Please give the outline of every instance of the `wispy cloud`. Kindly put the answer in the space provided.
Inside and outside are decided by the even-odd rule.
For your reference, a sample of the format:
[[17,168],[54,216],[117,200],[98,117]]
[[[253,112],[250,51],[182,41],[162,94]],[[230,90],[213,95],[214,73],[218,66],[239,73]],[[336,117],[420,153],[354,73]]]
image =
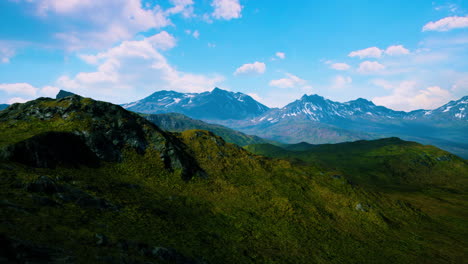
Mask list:
[[450,17],[446,17],[442,19],[438,20],[434,22],[430,22],[423,26],[422,31],[440,31],[440,32],[453,30],[454,29],[464,28],[468,28],[468,16],[461,17],[459,16],[452,16]]

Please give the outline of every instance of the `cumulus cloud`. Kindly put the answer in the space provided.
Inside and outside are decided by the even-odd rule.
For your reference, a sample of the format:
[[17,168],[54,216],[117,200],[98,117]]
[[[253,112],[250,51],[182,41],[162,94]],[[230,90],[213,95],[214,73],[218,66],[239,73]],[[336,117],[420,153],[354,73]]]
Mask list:
[[410,54],[410,51],[407,49],[402,45],[394,45],[387,47],[386,51],[377,47],[372,47],[356,51],[354,51],[348,54],[349,57],[359,57],[360,59],[369,58],[381,58],[383,54],[391,56],[401,55],[405,55]]
[[25,102],[29,101],[29,100],[19,97],[12,97],[14,98],[10,98],[7,102],[7,104],[21,103],[25,103]]
[[349,65],[345,63],[331,63],[330,66],[331,69],[342,71],[347,70],[351,68],[350,65]]
[[350,57],[358,57],[362,59],[365,58],[380,58],[382,55],[382,50],[376,47],[372,47],[364,49],[361,50],[353,51],[347,55]]
[[333,79],[331,88],[335,89],[339,89],[344,88],[350,84],[352,83],[352,78],[348,76],[344,76],[338,75],[339,76],[335,76]]
[[454,98],[450,91],[443,89],[438,86],[433,86],[422,89],[418,89],[418,84],[414,81],[404,81],[391,88],[392,92],[390,95],[373,98],[373,102],[378,105],[382,105],[395,110],[409,111],[419,109],[434,109],[446,103]]
[[402,45],[393,45],[395,46],[390,46],[385,50],[385,54],[392,56],[403,55],[411,54],[409,53],[411,52]]
[[212,16],[217,19],[231,20],[232,19],[239,18],[241,17],[241,13],[243,6],[240,5],[239,0],[213,0],[211,5],[214,9]]
[[446,17],[437,21],[433,22],[430,22],[423,26],[422,31],[438,31],[440,32],[445,31],[449,31],[453,29],[462,28],[468,28],[468,16],[463,17],[457,16],[452,16],[450,17]]
[[175,39],[165,31],[152,36],[136,41],[125,41],[118,45],[103,52],[92,55],[80,56],[83,60],[96,66],[96,71],[88,72],[81,72],[73,76],[61,76],[57,81],[58,87],[98,99],[122,103],[137,99],[157,90],[165,89],[186,92],[200,92],[210,90],[225,79],[216,73],[209,76],[180,71],[173,67],[159,51],[171,48],[176,45]]
[[[8,101],[11,103],[10,101],[21,102],[21,103],[39,96],[53,97],[59,92],[59,88],[52,86],[45,86],[41,88],[36,87],[28,83],[4,83],[0,85],[0,91],[4,92],[7,94],[16,96]],[[25,100],[23,97],[29,98]]]
[[[158,29],[172,24],[170,17],[176,14],[181,14],[185,17],[190,17],[193,12],[193,0],[170,0],[172,6],[164,10],[161,6],[157,5],[151,6],[149,4],[142,6],[141,0],[101,0],[97,1],[91,0],[40,0],[34,1],[22,0],[35,6],[37,13],[45,19],[50,18],[59,23],[68,30],[55,33],[55,37],[63,42],[66,48],[72,50],[76,50],[84,48],[105,48],[124,40],[133,38],[137,33],[147,31],[151,29]],[[80,24],[75,22],[80,20]]]
[[236,70],[234,73],[234,75],[246,74],[261,74],[265,73],[266,69],[266,67],[265,63],[261,62],[253,62],[255,63],[245,64],[243,65],[236,69]]
[[369,74],[378,73],[385,69],[385,66],[375,61],[365,61],[361,63],[360,63],[359,67],[357,71],[362,74]]
[[3,91],[9,94],[14,94],[18,95],[18,94],[22,95],[31,96],[31,97],[36,95],[38,88],[35,87],[27,83],[3,83],[5,84],[0,84],[0,91]]
[[300,78],[292,74],[288,73],[286,73],[286,78],[279,79],[275,80],[271,80],[269,84],[271,86],[281,88],[294,88],[299,86],[303,86],[303,87],[307,86],[307,81]]
[[286,54],[282,52],[276,52],[275,56],[280,59],[285,59],[286,58]]

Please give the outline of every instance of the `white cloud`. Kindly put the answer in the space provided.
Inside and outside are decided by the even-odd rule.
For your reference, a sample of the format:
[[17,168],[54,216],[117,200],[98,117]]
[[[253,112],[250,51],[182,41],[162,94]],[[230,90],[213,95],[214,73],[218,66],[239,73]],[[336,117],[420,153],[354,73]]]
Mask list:
[[11,58],[15,55],[15,51],[12,46],[3,45],[0,41],[0,63],[9,63]]
[[283,88],[294,88],[300,86],[306,86],[307,83],[308,82],[296,76],[286,72],[287,78],[284,78],[270,81],[269,85],[274,87]]
[[44,96],[54,98],[58,93],[60,89],[58,87],[50,86],[44,86],[40,91],[41,95]]
[[369,74],[378,73],[385,69],[385,66],[375,61],[365,61],[361,63],[360,63],[359,67],[357,71],[362,74]]
[[13,94],[18,95],[35,96],[38,90],[39,89],[27,83],[10,83],[8,84],[0,84],[0,91],[3,91],[9,94]]
[[356,51],[353,51],[347,55],[350,57],[358,57],[362,59],[365,58],[380,58],[382,54],[382,50],[376,47],[372,47],[368,48]]
[[331,65],[330,63],[330,68],[335,69],[333,70],[338,70],[342,71],[350,69],[350,65],[349,65],[345,63],[332,63]]
[[124,41],[119,45],[94,55],[81,56],[82,59],[97,66],[96,71],[79,73],[74,76],[62,76],[57,81],[57,86],[66,90],[98,99],[119,103],[123,103],[141,98],[157,90],[175,90],[183,92],[200,92],[210,90],[224,80],[222,76],[215,74],[209,76],[198,74],[183,72],[170,65],[166,58],[161,54],[160,50],[172,48],[176,44],[174,38],[164,31],[158,34],[136,41]]
[[38,96],[54,97],[58,92],[59,88],[52,86],[45,86],[41,88],[36,87],[28,83],[5,83],[0,85],[0,91],[17,96],[12,99],[21,99],[16,102],[23,102],[28,99],[22,99],[22,96],[27,98],[32,99]]
[[392,56],[403,55],[411,54],[409,53],[411,52],[402,45],[393,45],[395,46],[390,46],[385,50],[385,54]]
[[277,57],[280,59],[285,59],[286,58],[286,54],[282,52],[276,52],[275,56],[276,54],[276,58]]
[[193,35],[194,38],[198,39],[200,35],[199,31],[197,30],[195,30],[192,35]]
[[97,1],[93,0],[38,0],[36,1],[22,0],[34,5],[39,15],[46,19],[52,20],[66,28],[66,31],[55,33],[55,37],[63,42],[66,48],[70,50],[76,50],[86,48],[106,48],[120,41],[133,38],[138,33],[143,32],[153,29],[157,29],[171,25],[170,16],[181,14],[185,17],[189,17],[193,15],[193,0],[170,0],[171,6],[165,10],[159,5],[149,6],[151,5],[143,6],[140,0],[101,0]]
[[340,89],[344,88],[350,84],[352,83],[352,78],[348,76],[344,76],[338,75],[339,76],[335,76],[333,79],[331,88],[336,89]]
[[239,0],[213,0],[211,5],[214,9],[212,16],[217,19],[231,20],[232,19],[241,17],[241,12],[243,7],[240,5]]
[[449,91],[437,86],[432,86],[425,89],[419,89],[416,81],[404,81],[392,88],[392,94],[387,96],[375,97],[372,101],[378,105],[382,105],[395,110],[409,111],[419,109],[434,109],[444,104],[453,99],[453,95]]
[[217,45],[213,43],[209,43],[206,45],[210,48],[215,48],[216,46]]
[[462,28],[468,28],[468,16],[463,17],[457,16],[450,16],[452,17],[447,17],[434,22],[430,22],[423,26],[422,32],[423,31],[448,31],[453,29]]
[[[171,49],[176,46],[176,39],[171,35],[165,31],[163,31],[159,33],[145,39],[147,41],[156,49],[165,50]],[[195,30],[194,35],[196,31]]]
[[259,102],[263,100],[258,94],[254,93],[250,93],[246,94],[248,95],[257,101],[259,101]]
[[385,89],[390,89],[394,87],[389,81],[382,79],[373,79],[375,80],[371,80],[370,83],[376,86],[381,87]]
[[253,62],[255,63],[245,64],[243,65],[236,69],[236,70],[233,75],[247,74],[252,73],[257,74],[261,74],[265,73],[266,69],[266,67],[265,63],[261,62]]
[[29,100],[19,97],[12,97],[14,98],[10,98],[7,102],[7,104],[21,103],[25,103],[25,102],[29,101]]

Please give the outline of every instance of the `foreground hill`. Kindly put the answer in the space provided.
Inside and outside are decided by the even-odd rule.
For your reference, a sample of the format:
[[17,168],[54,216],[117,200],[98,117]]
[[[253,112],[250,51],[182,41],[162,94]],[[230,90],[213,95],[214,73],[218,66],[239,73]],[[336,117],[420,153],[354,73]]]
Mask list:
[[145,118],[164,130],[174,132],[182,132],[188,130],[197,129],[206,130],[211,132],[221,137],[226,141],[240,146],[244,146],[254,144],[270,143],[272,141],[265,140],[259,137],[247,135],[238,131],[228,128],[224,126],[214,124],[210,124],[202,121],[190,118],[182,114],[174,113],[169,113],[165,114],[155,114],[143,115]]
[[[335,168],[295,165],[288,161],[270,159],[255,155],[204,130],[191,130],[180,133],[168,133],[145,119],[118,106],[77,96],[67,96],[57,100],[43,98],[23,104],[14,104],[0,114],[0,261],[11,263],[275,263],[463,263],[467,244],[466,193],[431,187],[429,193],[407,190],[402,196],[400,192],[379,192],[348,182],[343,173]],[[427,151],[402,145],[402,151],[446,157],[438,162],[464,166],[459,159],[437,149]],[[448,168],[439,176],[457,181],[459,190],[465,189],[466,168]]]

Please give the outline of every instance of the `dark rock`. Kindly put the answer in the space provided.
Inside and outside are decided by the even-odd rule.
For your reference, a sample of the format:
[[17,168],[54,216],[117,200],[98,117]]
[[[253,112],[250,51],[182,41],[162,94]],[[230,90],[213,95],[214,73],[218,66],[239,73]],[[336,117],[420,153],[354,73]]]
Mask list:
[[99,246],[104,246],[108,245],[108,240],[107,236],[106,236],[102,234],[95,234],[95,238],[97,239],[96,244]]
[[75,203],[81,207],[97,209],[102,210],[110,209],[111,210],[118,210],[118,207],[104,199],[95,197],[85,192],[78,188],[70,186],[64,186],[64,191],[57,194],[57,197],[64,202]]
[[3,157],[9,160],[25,164],[30,166],[44,168],[54,168],[57,166],[78,167],[81,165],[92,167],[96,167],[99,165],[99,161],[95,154],[88,148],[81,138],[70,133],[62,132],[49,132],[37,135],[8,147],[3,152]]
[[61,205],[55,201],[54,200],[47,197],[35,195],[31,195],[33,196],[31,197],[35,204],[42,206],[45,206],[56,207]]
[[359,211],[366,212],[370,209],[370,206],[365,204],[360,203],[356,204],[355,209],[355,210]]
[[443,155],[445,156],[440,156],[435,159],[438,161],[451,161],[452,159],[450,155]]
[[141,186],[136,184],[124,183],[120,183],[122,184],[118,184],[117,187],[129,189],[137,190],[141,189]]
[[40,177],[26,186],[26,190],[29,192],[38,192],[48,194],[54,194],[63,191],[63,190],[62,186],[58,185],[54,180],[46,176],[40,176]]
[[0,234],[0,261],[6,261],[1,263],[29,263],[33,264],[46,263],[74,263],[74,257],[70,256],[66,254],[62,251],[57,249],[41,246],[39,246],[29,242],[16,239],[7,236],[3,234]]
[[58,94],[56,95],[56,99],[60,99],[70,96],[77,95],[75,94],[64,90],[60,90]]
[[0,200],[0,207],[5,208],[9,208],[18,212],[19,212],[27,214],[31,214],[35,211],[34,210],[27,208],[24,207],[20,205],[18,205],[7,200]]

